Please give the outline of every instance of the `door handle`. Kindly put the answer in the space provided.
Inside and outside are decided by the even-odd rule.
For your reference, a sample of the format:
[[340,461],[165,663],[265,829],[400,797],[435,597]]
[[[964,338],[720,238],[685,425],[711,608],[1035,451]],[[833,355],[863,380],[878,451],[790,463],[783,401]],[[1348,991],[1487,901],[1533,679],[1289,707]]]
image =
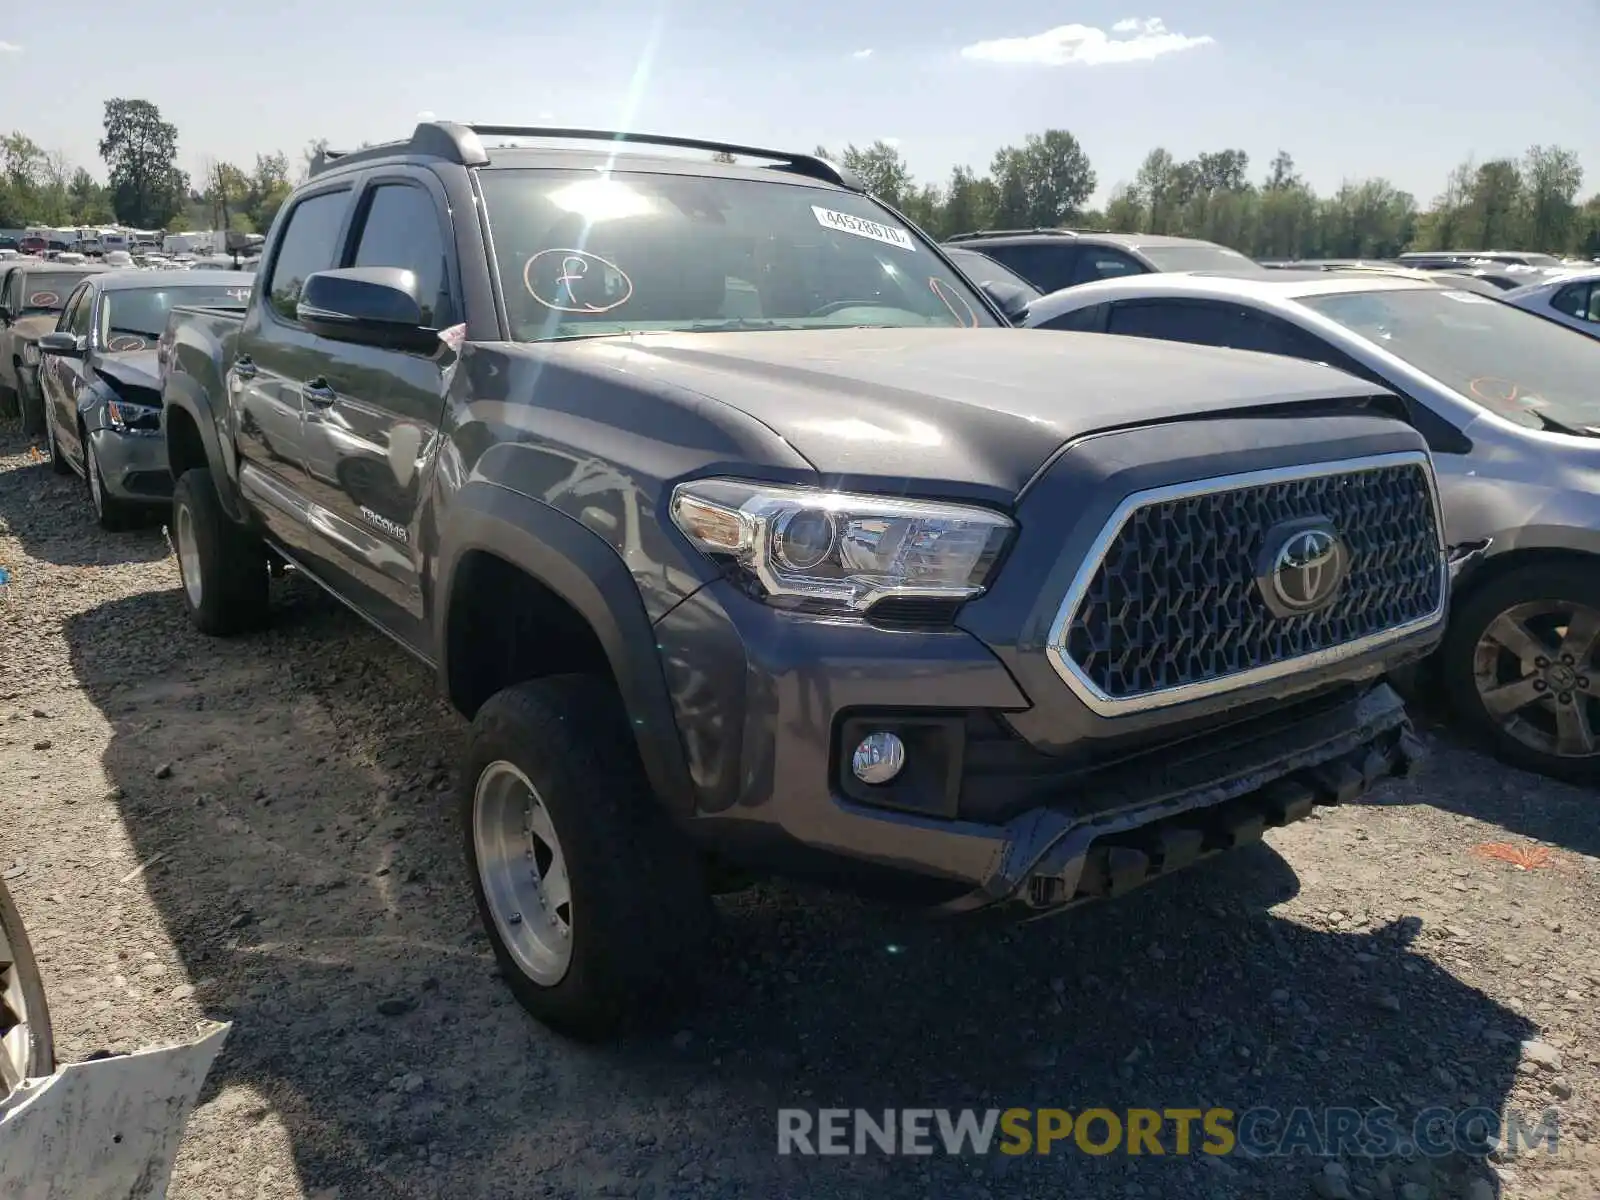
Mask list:
[[302,393],[306,400],[315,405],[325,407],[333,405],[337,400],[337,394],[325,379],[319,378],[305,384],[302,389]]
[[258,368],[248,356],[241,356],[234,361],[233,370],[236,377],[241,380],[253,379],[258,374]]

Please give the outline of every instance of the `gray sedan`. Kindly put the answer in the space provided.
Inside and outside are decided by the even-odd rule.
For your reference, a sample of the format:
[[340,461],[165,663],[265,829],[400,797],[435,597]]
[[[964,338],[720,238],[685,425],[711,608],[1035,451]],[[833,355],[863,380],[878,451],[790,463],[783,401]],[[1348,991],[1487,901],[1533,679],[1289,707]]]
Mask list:
[[109,530],[135,525],[169,500],[172,488],[160,426],[161,396],[156,347],[174,303],[242,310],[251,288],[252,276],[237,272],[132,270],[89,276],[67,298],[56,330],[38,339],[42,360],[39,376],[45,411],[45,428],[51,465],[58,474],[77,473],[83,477],[99,523]]
[[1400,277],[1282,271],[1264,275],[1186,274],[1140,276],[1089,284],[1047,295],[1029,307],[1028,328],[1119,334],[1239,348],[1324,362],[1374,382],[1375,404],[1398,404],[1430,443],[1438,470],[1449,540],[1462,556],[1446,641],[1429,669],[1464,722],[1509,761],[1569,779],[1600,780],[1600,349],[1600,343],[1488,296]]

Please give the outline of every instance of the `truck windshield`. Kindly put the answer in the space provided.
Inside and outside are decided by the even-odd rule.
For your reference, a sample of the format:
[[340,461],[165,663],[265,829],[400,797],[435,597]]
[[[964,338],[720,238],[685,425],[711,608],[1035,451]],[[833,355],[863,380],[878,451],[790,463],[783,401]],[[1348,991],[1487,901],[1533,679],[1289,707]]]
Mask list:
[[243,310],[250,293],[248,282],[231,285],[212,284],[143,289],[112,290],[104,293],[100,310],[99,337],[102,345],[110,351],[136,351],[153,347],[164,332],[171,309],[175,304]]
[[525,341],[649,332],[927,326],[978,327],[999,324],[967,281],[944,265],[917,235],[865,196],[786,182],[671,174],[497,169],[479,174],[514,340]]
[[1470,292],[1430,287],[1300,297],[1300,302],[1403,360],[1481,406],[1529,427],[1559,427],[1587,434],[1600,426],[1600,341],[1495,299]]

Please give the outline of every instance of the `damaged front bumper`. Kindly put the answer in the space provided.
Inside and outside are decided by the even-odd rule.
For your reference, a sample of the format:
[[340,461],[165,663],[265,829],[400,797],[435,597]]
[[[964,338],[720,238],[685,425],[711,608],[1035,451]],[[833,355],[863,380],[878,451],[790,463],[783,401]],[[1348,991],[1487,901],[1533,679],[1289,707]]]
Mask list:
[[1065,808],[1042,807],[1009,821],[997,863],[982,886],[943,905],[947,911],[962,912],[1015,904],[1043,916],[1096,898],[1116,896],[1206,858],[1260,839],[1265,831],[1308,817],[1316,806],[1352,802],[1387,777],[1408,775],[1425,753],[1393,688],[1378,686],[1347,707],[1294,727],[1270,756],[1259,756],[1245,768],[1230,771],[1221,750],[1213,762],[1204,756],[1184,762],[1182,774],[1167,790],[1124,807],[1082,815]]
[[68,1065],[46,1077],[27,1080],[0,1101],[0,1196],[10,1200],[162,1200],[189,1114],[231,1026],[207,1021],[197,1035],[187,1042]]

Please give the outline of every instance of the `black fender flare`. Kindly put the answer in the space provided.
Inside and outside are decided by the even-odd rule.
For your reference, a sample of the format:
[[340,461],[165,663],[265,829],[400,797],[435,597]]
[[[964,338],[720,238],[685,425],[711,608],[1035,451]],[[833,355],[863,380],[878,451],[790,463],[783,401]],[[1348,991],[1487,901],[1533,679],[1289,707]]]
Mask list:
[[[161,420],[163,439],[167,438],[172,412],[181,410],[196,426],[204,446],[206,456],[222,506],[230,518],[242,524],[247,523],[248,517],[233,471],[234,464],[232,456],[226,453],[210,398],[188,375],[175,374],[168,376],[163,385],[163,408]],[[169,465],[171,443],[168,439]]]
[[637,743],[639,754],[652,788],[675,817],[688,818],[695,811],[695,795],[652,625],[635,579],[613,547],[574,518],[538,500],[496,484],[474,480],[452,496],[441,528],[432,619],[441,690],[450,697],[448,621],[454,585],[463,556],[475,551],[490,553],[513,565],[566,602],[593,629],[611,667]]

